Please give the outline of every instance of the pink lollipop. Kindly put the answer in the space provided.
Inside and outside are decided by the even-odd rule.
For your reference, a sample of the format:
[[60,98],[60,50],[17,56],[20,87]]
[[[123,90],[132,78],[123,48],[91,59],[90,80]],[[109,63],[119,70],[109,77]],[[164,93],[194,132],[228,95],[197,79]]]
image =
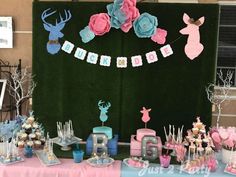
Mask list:
[[231,134],[233,140],[236,142],[236,133],[232,133],[234,134]]
[[220,137],[224,140],[228,138],[229,137],[229,133],[224,130],[223,130],[219,131],[219,133]]
[[212,132],[212,139],[215,141],[213,142],[220,143],[221,141],[221,140],[220,136],[218,132],[214,132],[213,134]]
[[230,138],[226,140],[225,139],[224,144],[230,148],[234,147],[234,144],[233,139]]
[[235,127],[228,127],[227,130],[228,134],[229,132],[230,134],[235,132]]

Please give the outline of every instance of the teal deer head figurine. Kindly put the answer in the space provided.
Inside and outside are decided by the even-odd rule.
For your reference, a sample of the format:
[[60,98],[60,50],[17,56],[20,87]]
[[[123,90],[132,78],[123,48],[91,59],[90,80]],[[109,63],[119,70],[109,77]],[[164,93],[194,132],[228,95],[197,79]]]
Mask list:
[[102,122],[102,126],[103,126],[105,121],[107,121],[108,118],[107,113],[110,106],[111,108],[111,103],[110,102],[106,103],[104,102],[106,101],[99,100],[98,105],[98,106],[100,110],[100,116],[99,117]]

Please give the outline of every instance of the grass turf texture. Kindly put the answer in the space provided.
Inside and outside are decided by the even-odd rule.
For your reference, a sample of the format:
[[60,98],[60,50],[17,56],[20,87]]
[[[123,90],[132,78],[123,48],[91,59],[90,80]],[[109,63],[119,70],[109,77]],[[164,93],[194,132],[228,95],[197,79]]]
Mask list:
[[[113,132],[118,135],[121,141],[130,141],[131,134],[135,134],[137,129],[143,127],[140,110],[144,106],[152,109],[150,115],[151,119],[147,127],[156,130],[159,136],[164,137],[163,127],[173,123],[176,127],[185,125],[185,130],[192,127],[192,122],[195,121],[196,116],[200,116],[204,123],[209,127],[211,122],[211,105],[206,96],[205,89],[208,83],[214,82],[216,63],[219,6],[214,4],[169,4],[147,3],[137,3],[140,13],[147,12],[158,17],[159,27],[168,30],[167,42],[172,46],[174,54],[166,58],[162,57],[160,51],[156,52],[160,60],[152,64],[147,64],[144,54],[153,50],[158,50],[161,46],[148,39],[137,38],[132,28],[129,33],[124,33],[119,30],[113,29],[103,36],[98,36],[88,44],[83,44],[79,36],[79,31],[88,25],[90,16],[97,13],[106,12],[107,3],[69,2],[34,2],[33,7],[33,71],[37,85],[33,97],[33,108],[38,119],[50,133],[50,137],[56,137],[56,122],[72,120],[76,136],[86,139],[92,131],[93,127],[101,125],[97,103],[99,99],[110,101],[112,105],[108,112],[109,118],[105,125],[113,128]],[[44,30],[41,18],[41,13],[48,8],[59,11],[63,16],[64,9],[71,10],[72,18],[63,28],[64,37],[58,41],[62,44],[67,40],[88,51],[112,56],[111,67],[103,67],[98,64],[89,64],[85,61],[78,61],[74,56],[74,49],[70,55],[62,51],[55,55],[48,54],[46,48],[49,33]],[[187,58],[184,52],[184,47],[187,41],[187,36],[180,35],[179,30],[186,26],[182,19],[184,13],[195,19],[205,16],[205,23],[200,27],[201,41],[205,48],[199,57],[192,61]],[[140,54],[143,58],[143,66],[133,69],[129,60],[127,69],[116,69],[116,57],[121,56],[131,57]],[[46,20],[55,25],[55,18],[60,16],[56,14]]]

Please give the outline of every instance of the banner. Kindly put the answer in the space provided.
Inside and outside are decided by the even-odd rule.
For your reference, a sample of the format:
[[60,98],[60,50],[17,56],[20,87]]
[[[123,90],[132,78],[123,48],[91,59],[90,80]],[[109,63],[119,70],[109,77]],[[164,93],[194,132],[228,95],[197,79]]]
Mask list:
[[[98,64],[98,62],[100,66],[110,67],[111,65],[112,57],[108,55],[100,55],[96,53],[88,51],[79,47],[77,47],[74,53],[74,57],[80,60],[85,60],[85,58],[87,62],[91,64]],[[131,56],[130,59],[132,67],[138,67],[143,66],[143,60],[146,59],[148,64],[150,64],[154,63],[158,61],[157,52],[158,51],[151,51],[145,54],[145,58],[142,58],[143,55],[139,55]],[[127,68],[128,64],[128,57],[123,57],[119,56],[114,58],[116,58],[116,67],[119,68]],[[173,51],[169,43],[159,49],[163,57],[165,58],[173,54]],[[65,41],[61,48],[65,53],[71,54],[75,46],[74,44],[68,41]]]

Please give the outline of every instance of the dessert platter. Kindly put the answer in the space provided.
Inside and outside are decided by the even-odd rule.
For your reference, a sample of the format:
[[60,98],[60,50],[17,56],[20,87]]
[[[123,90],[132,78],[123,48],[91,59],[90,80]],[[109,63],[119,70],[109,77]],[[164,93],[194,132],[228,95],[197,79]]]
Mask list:
[[110,157],[105,153],[104,153],[100,156],[99,156],[95,154],[90,158],[85,161],[91,166],[100,168],[102,167],[106,167],[112,165],[114,163],[114,159]]
[[149,165],[149,161],[145,160],[141,159],[143,158],[134,157],[130,157],[132,158],[127,158],[123,160],[123,163],[129,167],[141,169],[143,168],[147,168]]
[[2,143],[0,143],[0,165],[9,165],[20,162],[24,161],[24,160],[20,155],[17,147],[16,146],[15,139],[12,139],[11,142],[5,141]]
[[45,145],[43,150],[36,150],[35,153],[40,161],[43,165],[48,166],[57,165],[61,163],[58,158],[57,158],[53,152],[53,143],[51,139],[50,140],[48,135],[47,137],[47,141],[46,139]]

